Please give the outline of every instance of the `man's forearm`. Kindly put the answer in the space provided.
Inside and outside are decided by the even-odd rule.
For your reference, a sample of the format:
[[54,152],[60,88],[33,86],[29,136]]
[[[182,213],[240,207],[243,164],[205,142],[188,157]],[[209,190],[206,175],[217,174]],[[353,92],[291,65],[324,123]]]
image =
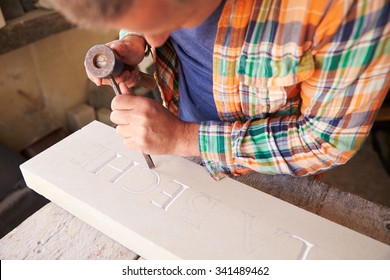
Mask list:
[[182,156],[200,156],[199,146],[198,141],[198,136],[199,124],[197,123],[183,123],[183,124],[179,132],[178,131],[179,136],[176,148],[175,150],[175,154]]

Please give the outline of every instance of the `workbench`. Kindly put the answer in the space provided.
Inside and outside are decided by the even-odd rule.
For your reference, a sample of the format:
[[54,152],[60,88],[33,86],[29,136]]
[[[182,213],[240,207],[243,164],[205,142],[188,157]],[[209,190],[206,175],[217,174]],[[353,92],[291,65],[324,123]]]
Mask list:
[[[53,203],[49,203],[0,240],[0,259],[73,259],[77,260],[86,259],[138,259],[142,257],[121,245],[57,206]],[[292,177],[284,175],[264,175],[256,173],[252,173],[236,179],[252,187],[344,226],[384,243],[390,244],[390,208],[366,200],[353,194],[340,191],[336,188],[323,183],[311,177]]]

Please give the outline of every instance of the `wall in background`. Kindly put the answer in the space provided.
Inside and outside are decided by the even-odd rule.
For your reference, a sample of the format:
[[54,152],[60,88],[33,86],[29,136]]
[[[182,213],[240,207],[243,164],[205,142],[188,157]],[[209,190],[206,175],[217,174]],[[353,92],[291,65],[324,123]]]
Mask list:
[[88,83],[83,64],[85,54],[92,45],[107,42],[116,38],[117,32],[99,33],[77,29],[71,30],[54,35],[29,45],[7,53],[0,56],[0,142],[16,151],[20,151],[51,132],[60,127],[66,127],[65,111],[87,100],[87,87]]

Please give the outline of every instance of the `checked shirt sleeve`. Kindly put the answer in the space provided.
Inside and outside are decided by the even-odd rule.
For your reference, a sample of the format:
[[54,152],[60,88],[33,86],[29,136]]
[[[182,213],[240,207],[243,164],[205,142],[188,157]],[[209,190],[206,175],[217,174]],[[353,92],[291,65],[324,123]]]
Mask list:
[[319,27],[315,36],[317,40],[310,50],[314,61],[314,73],[300,83],[301,108],[299,114],[271,117],[232,122],[202,122],[199,131],[199,147],[206,167],[214,178],[218,179],[226,175],[240,175],[252,171],[268,174],[287,174],[302,176],[316,173],[344,163],[350,159],[359,149],[368,135],[377,113],[385,97],[390,85],[390,38],[389,2],[384,1],[384,7],[368,7],[363,5],[347,14],[332,36],[325,36],[326,32]]

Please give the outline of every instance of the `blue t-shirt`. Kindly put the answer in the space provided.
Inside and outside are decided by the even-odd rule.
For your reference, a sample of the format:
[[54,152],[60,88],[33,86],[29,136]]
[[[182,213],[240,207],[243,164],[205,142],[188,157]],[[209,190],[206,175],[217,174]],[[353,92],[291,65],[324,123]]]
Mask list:
[[196,122],[208,120],[220,120],[216,108],[213,96],[213,51],[218,23],[225,1],[223,0],[219,6],[205,22],[194,28],[184,28],[176,31],[171,34],[171,39],[174,47],[179,59],[179,118],[188,122]]

